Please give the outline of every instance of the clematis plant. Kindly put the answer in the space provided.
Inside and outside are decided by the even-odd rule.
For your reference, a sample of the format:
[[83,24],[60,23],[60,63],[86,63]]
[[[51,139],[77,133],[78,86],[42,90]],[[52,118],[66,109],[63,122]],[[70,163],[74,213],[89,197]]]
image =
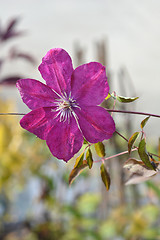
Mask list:
[[83,144],[84,138],[90,143],[95,143],[103,141],[105,139],[110,139],[115,131],[115,124],[113,119],[109,113],[105,109],[98,105],[106,98],[109,92],[109,87],[106,74],[105,67],[101,64],[97,62],[92,62],[79,66],[74,71],[72,64],[72,60],[66,51],[60,48],[55,48],[48,51],[39,67],[39,70],[43,78],[46,82],[46,85],[39,81],[32,79],[19,79],[16,85],[19,90],[23,101],[32,111],[27,114],[21,119],[20,124],[23,128],[44,140],[45,140],[51,152],[54,156],[67,162],[69,160],[79,151]]

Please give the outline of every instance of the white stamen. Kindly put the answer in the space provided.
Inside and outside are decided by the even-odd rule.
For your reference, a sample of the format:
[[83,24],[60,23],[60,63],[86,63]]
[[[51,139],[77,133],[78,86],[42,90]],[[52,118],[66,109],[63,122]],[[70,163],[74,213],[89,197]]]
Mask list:
[[53,89],[52,89],[54,93],[62,99],[64,98],[59,94]]
[[57,101],[55,102],[54,103],[56,107],[56,108],[51,110],[54,112],[58,112],[57,113],[55,117],[56,119],[59,115],[59,121],[61,122],[65,122],[67,119],[69,124],[70,123],[70,119],[72,115],[75,119],[77,123],[79,128],[80,128],[78,122],[78,117],[74,111],[74,108],[80,108],[76,102],[71,96],[71,92],[70,92],[68,97],[66,92],[63,93],[63,96],[60,96],[55,90],[54,92],[61,98],[55,100]]

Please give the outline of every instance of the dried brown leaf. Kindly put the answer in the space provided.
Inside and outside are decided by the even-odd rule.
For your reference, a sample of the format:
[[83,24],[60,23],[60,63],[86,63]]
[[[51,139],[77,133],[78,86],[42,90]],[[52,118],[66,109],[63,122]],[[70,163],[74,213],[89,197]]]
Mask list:
[[129,176],[126,182],[124,183],[127,185],[131,184],[135,184],[143,182],[147,180],[155,175],[159,172],[158,169],[158,168],[160,165],[159,163],[155,163],[157,169],[156,171],[151,169],[144,164],[143,161],[138,160],[133,158],[129,158],[124,164],[123,168],[127,169],[129,173]]

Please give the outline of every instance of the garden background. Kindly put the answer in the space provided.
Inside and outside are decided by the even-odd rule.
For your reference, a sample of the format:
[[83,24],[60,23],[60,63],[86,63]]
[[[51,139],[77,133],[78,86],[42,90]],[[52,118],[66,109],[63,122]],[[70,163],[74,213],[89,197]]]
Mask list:
[[[60,0],[46,1],[26,0],[4,1],[0,0],[0,35],[4,31],[14,18],[18,19],[14,26],[17,35],[0,39],[0,91],[1,97],[0,112],[28,112],[28,108],[23,103],[15,86],[14,77],[21,78],[31,78],[43,81],[37,69],[43,57],[49,49],[57,47],[64,48],[72,57],[74,67],[90,61],[98,61],[105,65],[109,76],[110,92],[116,91],[117,94],[131,97],[140,96],[135,103],[117,105],[119,109],[143,111],[158,114],[160,98],[159,92],[160,86],[159,78],[160,74],[159,62],[160,56],[160,17],[159,12],[160,4],[158,0],[151,1],[147,0],[113,0]],[[155,240],[160,239],[159,222],[160,218],[159,213],[160,196],[159,177],[157,176],[146,182],[130,186],[124,186],[125,176],[121,166],[127,157],[111,159],[108,164],[112,177],[111,189],[107,193],[101,181],[98,164],[94,164],[92,171],[85,170],[69,187],[68,178],[75,161],[75,158],[67,164],[54,158],[49,152],[44,142],[19,127],[19,116],[0,116],[0,239],[9,240],[40,240],[65,239],[69,240],[90,239],[138,240],[149,239]],[[128,137],[135,131],[139,129],[143,116],[131,116],[114,113],[113,116],[121,132]],[[150,151],[158,153],[159,132],[159,119],[150,118],[145,128]],[[107,156],[127,149],[126,142],[116,136],[111,143],[105,142]]]

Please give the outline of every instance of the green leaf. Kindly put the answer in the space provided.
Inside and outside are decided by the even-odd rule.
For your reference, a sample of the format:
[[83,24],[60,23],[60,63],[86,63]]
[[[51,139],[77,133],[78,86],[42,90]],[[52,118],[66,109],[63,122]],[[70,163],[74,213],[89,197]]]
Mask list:
[[74,168],[80,167],[83,163],[84,155],[83,151],[79,157],[78,156],[75,163]]
[[141,159],[148,168],[155,170],[155,167],[151,164],[148,153],[147,154],[146,148],[146,144],[145,139],[142,139],[139,144],[138,151],[139,155]]
[[84,138],[84,140],[83,144],[89,144],[87,140]]
[[73,168],[69,176],[69,182],[70,186],[75,179],[82,171],[82,170],[88,166],[88,165],[86,160],[83,160],[82,164],[78,167]]
[[111,96],[111,94],[109,92],[107,96],[105,99],[106,100],[110,98]]
[[135,132],[129,139],[128,142],[128,150],[129,154],[130,154],[132,147],[136,140],[139,135],[139,132]]
[[105,155],[105,147],[103,143],[101,142],[97,142],[99,143],[94,144],[96,152],[99,157],[104,157]]
[[138,99],[140,97],[127,97],[121,96],[117,96],[116,99],[120,102],[125,103],[129,103],[134,101]]
[[109,173],[107,171],[103,163],[102,163],[100,168],[101,176],[103,182],[107,190],[108,191],[110,187],[110,182],[111,182]]
[[93,164],[92,151],[91,153],[90,147],[87,151],[86,155],[86,159],[89,167],[89,169],[91,169]]
[[147,122],[150,117],[149,115],[148,117],[147,117],[142,121],[140,125],[141,127],[141,129],[143,129]]

